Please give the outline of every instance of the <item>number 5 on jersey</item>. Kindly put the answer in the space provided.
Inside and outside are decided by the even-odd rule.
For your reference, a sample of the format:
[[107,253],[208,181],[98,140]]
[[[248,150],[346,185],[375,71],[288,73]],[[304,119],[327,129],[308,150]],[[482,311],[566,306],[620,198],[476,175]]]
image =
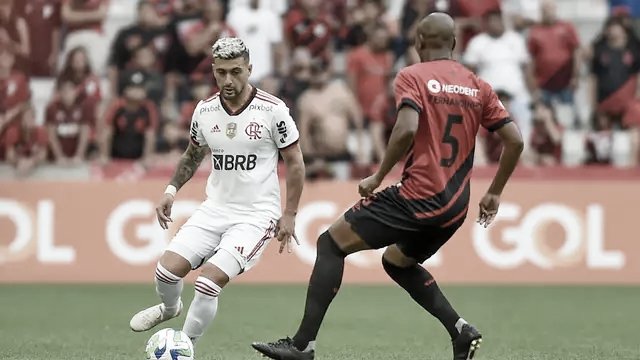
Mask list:
[[441,143],[450,145],[451,149],[451,156],[447,158],[442,158],[440,161],[440,165],[443,167],[450,167],[454,164],[458,154],[459,150],[459,142],[457,138],[451,134],[452,129],[455,124],[462,124],[463,119],[462,115],[450,114],[447,117],[447,121],[445,129],[443,138]]

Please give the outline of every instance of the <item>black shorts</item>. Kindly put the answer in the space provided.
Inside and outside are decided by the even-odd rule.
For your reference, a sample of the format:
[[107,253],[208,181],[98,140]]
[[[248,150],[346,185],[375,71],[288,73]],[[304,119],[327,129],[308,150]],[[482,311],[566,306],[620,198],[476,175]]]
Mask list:
[[369,247],[377,249],[395,244],[402,252],[406,256],[414,259],[421,263],[433,256],[455,233],[465,220],[466,214],[454,223],[446,227],[416,218],[407,201],[399,193],[398,186],[391,186],[368,199],[362,199],[344,214],[345,220],[350,224],[352,228]]

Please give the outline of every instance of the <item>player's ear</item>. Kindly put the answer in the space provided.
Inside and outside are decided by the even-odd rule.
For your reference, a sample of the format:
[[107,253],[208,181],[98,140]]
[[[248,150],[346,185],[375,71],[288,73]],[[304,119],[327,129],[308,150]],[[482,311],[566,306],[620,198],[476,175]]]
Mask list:
[[247,68],[248,70],[248,74],[251,75],[252,71],[252,64],[249,64]]
[[422,34],[417,34],[419,35],[415,38],[415,42],[414,46],[417,52],[421,50],[423,46],[422,45],[424,40]]
[[452,51],[455,49],[457,43],[457,39],[455,36],[453,40]]

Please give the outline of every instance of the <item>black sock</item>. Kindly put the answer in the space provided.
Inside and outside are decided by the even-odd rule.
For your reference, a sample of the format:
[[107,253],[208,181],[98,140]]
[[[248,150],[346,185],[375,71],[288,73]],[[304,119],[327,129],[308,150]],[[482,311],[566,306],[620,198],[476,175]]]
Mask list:
[[317,256],[308,287],[304,316],[300,326],[293,338],[294,344],[299,350],[304,350],[311,341],[315,341],[318,332],[326,312],[333,299],[337,293],[341,285],[346,254],[340,249],[328,232],[324,232],[319,238],[317,244]]
[[432,275],[426,269],[419,265],[415,265],[407,268],[401,268],[390,263],[383,258],[382,263],[387,274],[399,285],[406,290],[413,299],[421,306],[442,323],[449,333],[453,340],[460,334],[456,328],[456,324],[460,318],[439,288]]

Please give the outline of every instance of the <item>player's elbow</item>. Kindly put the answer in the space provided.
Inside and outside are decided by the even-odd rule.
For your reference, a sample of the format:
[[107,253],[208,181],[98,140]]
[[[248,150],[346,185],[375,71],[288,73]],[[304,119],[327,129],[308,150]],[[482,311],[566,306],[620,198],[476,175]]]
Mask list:
[[524,142],[521,136],[518,136],[504,141],[504,148],[511,152],[519,155],[523,152],[524,148]]
[[414,127],[408,127],[403,129],[399,132],[399,136],[401,140],[408,141],[413,141],[417,133],[417,127],[413,128]]

